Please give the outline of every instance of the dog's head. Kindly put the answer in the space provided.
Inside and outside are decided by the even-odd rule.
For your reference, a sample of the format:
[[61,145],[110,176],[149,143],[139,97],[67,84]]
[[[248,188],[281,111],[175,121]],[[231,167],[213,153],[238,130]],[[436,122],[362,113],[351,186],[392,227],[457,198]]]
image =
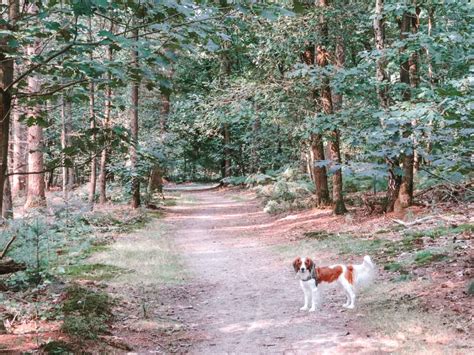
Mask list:
[[293,265],[293,267],[295,271],[297,276],[301,279],[307,279],[311,272],[314,266],[314,264],[311,258],[307,257],[302,258],[298,257],[294,260]]

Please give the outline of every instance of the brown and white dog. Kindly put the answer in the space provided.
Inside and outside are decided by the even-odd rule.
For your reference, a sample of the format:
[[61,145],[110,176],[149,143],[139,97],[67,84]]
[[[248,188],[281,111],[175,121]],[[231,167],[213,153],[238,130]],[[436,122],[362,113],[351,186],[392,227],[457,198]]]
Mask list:
[[[369,283],[372,279],[374,275],[375,267],[370,257],[368,255],[364,256],[362,264],[356,265],[342,265],[342,264],[330,266],[316,267],[313,261],[309,257],[302,258],[298,257],[294,260],[293,265],[296,275],[300,280],[300,284],[304,294],[304,305],[301,310],[308,310],[311,312],[315,312],[318,296],[318,288],[319,284],[324,282],[331,283],[337,281],[343,288],[346,294],[347,301],[342,307],[353,309],[354,307],[356,286]],[[311,308],[308,307],[311,301]]]

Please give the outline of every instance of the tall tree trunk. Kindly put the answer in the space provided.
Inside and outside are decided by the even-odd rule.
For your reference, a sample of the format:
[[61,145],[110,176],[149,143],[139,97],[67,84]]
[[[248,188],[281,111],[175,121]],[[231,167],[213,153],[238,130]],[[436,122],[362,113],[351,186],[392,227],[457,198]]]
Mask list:
[[[61,145],[63,150],[71,146],[70,136],[72,129],[72,119],[71,100],[65,95],[63,95],[62,102],[62,109],[61,114],[62,122]],[[63,196],[64,200],[68,200],[69,196],[69,192],[71,189],[73,182],[74,175],[73,174],[73,167],[65,165],[63,160],[62,175],[62,186]],[[62,158],[65,159],[66,155]]]
[[[107,181],[106,176],[107,172],[107,168],[108,148],[104,147],[101,153],[100,165],[99,172],[99,204],[105,204],[107,200],[106,191],[106,187]],[[112,101],[112,90],[110,84],[112,78],[110,72],[107,76],[108,83],[105,94],[106,96],[105,100],[104,121],[103,125],[105,129],[110,129],[110,121]],[[108,60],[111,61],[113,60],[113,53],[112,48],[110,45],[107,50],[108,56]]]
[[[148,192],[150,196],[154,193],[157,192],[161,193],[164,199],[163,190],[163,177],[164,171],[162,167],[157,163],[151,170],[148,185]],[[166,127],[168,118],[170,111],[170,97],[169,93],[161,93],[161,98],[160,121],[160,138],[163,144],[166,131]]]
[[[90,210],[93,210],[95,201],[96,186],[97,180],[97,161],[95,151],[93,151],[91,157],[90,169],[89,188],[89,192],[88,201],[90,206]],[[91,80],[89,84],[89,120],[90,128],[94,131],[96,127],[95,106],[95,83]],[[89,40],[92,41],[92,21],[89,17]],[[95,133],[92,133],[92,142],[95,143]],[[91,50],[90,56],[90,60],[93,61],[93,54]]]
[[27,163],[26,156],[27,149],[26,148],[26,127],[19,121],[20,117],[20,113],[17,107],[14,106],[12,112],[13,116],[12,121],[13,152],[13,162],[12,171],[14,175],[12,177],[12,197],[14,198],[18,196],[20,192],[25,190],[26,186],[26,176],[20,173],[26,172]]
[[13,210],[12,193],[11,189],[10,180],[7,176],[4,182],[3,196],[2,213],[2,217],[5,219],[12,219],[13,217]]
[[[335,170],[332,177],[333,193],[332,192],[333,202],[333,211],[337,216],[347,212],[343,198],[343,187],[341,161],[340,148],[340,137],[339,130],[336,129],[331,132],[331,138],[329,142],[329,146],[332,164],[335,164]],[[316,47],[316,62],[320,67],[324,67],[328,65],[329,54],[324,46],[328,43],[328,26],[323,13],[320,18],[321,38],[321,44]],[[328,115],[333,114],[334,111],[329,77],[325,76],[322,78],[321,91],[321,100],[324,113]],[[344,65],[344,50],[341,39],[338,45],[338,53],[336,53],[336,59],[338,67]],[[320,0],[320,7],[328,7],[329,5],[327,0]],[[340,99],[342,102],[342,97]]]
[[[413,188],[414,166],[414,148],[412,144],[407,147],[406,148],[401,160],[403,173],[400,187],[397,199],[394,205],[394,210],[400,211],[401,210],[412,205],[413,201]],[[400,68],[400,81],[406,85],[403,94],[403,101],[411,101],[411,85],[410,75],[412,72],[412,78],[417,82],[418,78],[413,75],[416,70],[417,55],[415,54],[402,61]],[[403,41],[407,38],[410,31],[416,32],[418,24],[418,17],[406,12],[402,15],[402,20],[400,26],[400,37]],[[412,123],[407,123],[404,128],[403,137],[408,139],[412,134]],[[401,50],[401,54],[406,53],[406,49],[404,46]]]
[[[310,137],[309,146],[310,149],[309,154],[309,163],[311,171],[311,177],[315,184],[315,188],[316,202],[318,206],[327,206],[330,202],[329,190],[328,185],[327,170],[325,165],[321,165],[320,162],[325,160],[325,155],[323,139],[321,134],[312,133]],[[303,61],[308,65],[316,65],[316,45],[309,45],[301,56]],[[320,94],[317,90],[313,90],[312,95],[315,105],[317,111],[320,106]],[[323,30],[327,31],[327,27],[323,27]]]
[[228,177],[232,175],[231,159],[230,152],[230,135],[229,124],[225,123],[223,127],[224,139],[224,177]]
[[[140,205],[140,182],[136,172],[137,166],[137,156],[138,134],[138,116],[139,94],[139,83],[137,80],[132,83],[131,92],[131,99],[130,122],[131,137],[130,156],[132,179],[131,178],[132,198],[131,204],[132,208],[138,208]],[[138,70],[138,53],[134,48],[131,53],[132,61],[132,65]],[[133,36],[137,42],[138,40],[138,30],[133,31]]]
[[[388,91],[389,77],[387,70],[387,61],[385,55],[385,21],[383,11],[384,13],[384,0],[376,0],[375,15],[373,24],[375,37],[375,42],[376,48],[379,52],[379,57],[376,63],[376,77],[378,82],[377,91],[380,105],[384,110],[388,110],[390,100]],[[399,158],[392,158],[386,157],[386,161],[388,166],[388,186],[386,196],[385,212],[393,212],[395,202],[398,196],[402,177],[398,172]]]
[[387,71],[387,60],[385,56],[385,21],[383,12],[384,10],[384,0],[376,0],[375,15],[373,24],[375,37],[375,46],[379,53],[379,57],[376,63],[376,76],[378,83],[377,88],[377,92],[380,104],[385,110],[389,108],[389,100],[388,91],[389,77]]
[[318,206],[327,206],[330,202],[328,183],[326,167],[318,163],[325,160],[324,149],[322,138],[322,135],[318,134],[312,134],[310,138],[310,157],[312,170],[312,174],[315,182],[316,192],[316,202]]
[[[41,207],[46,205],[44,171],[43,150],[44,144],[43,129],[39,124],[28,127],[27,139],[28,143],[28,174],[27,199],[25,204],[25,208]],[[40,91],[41,87],[40,81],[37,76],[33,75],[28,78],[28,91],[31,93],[36,93]],[[27,115],[32,118],[37,119],[41,114],[41,106],[37,103],[32,106],[28,107]],[[40,41],[36,41],[27,49],[27,53],[30,57],[40,52]],[[37,14],[39,8],[34,4],[29,5],[28,13],[33,14]]]
[[[14,61],[8,55],[9,49],[7,36],[3,36],[0,42],[0,194],[0,211],[2,210],[3,202],[3,195],[5,180],[5,175],[7,171],[10,127],[10,114],[12,101],[10,90],[5,90],[11,83],[13,79],[14,67]],[[5,30],[9,30],[14,29],[19,13],[18,0],[9,0],[8,3],[9,6],[8,11],[8,22],[0,25],[0,29]]]

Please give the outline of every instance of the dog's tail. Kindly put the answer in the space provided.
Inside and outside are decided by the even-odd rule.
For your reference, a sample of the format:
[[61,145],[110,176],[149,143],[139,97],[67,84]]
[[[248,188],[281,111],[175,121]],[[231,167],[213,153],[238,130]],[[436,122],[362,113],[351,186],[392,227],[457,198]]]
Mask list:
[[364,256],[362,264],[356,265],[353,266],[355,275],[355,285],[359,288],[363,288],[369,286],[374,280],[377,272],[376,267],[369,255]]

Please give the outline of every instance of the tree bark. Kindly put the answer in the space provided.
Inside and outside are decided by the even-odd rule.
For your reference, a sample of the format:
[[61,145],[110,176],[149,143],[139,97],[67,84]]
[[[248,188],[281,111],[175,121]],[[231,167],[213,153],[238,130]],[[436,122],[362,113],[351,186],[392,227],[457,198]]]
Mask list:
[[[7,36],[3,36],[0,42],[0,194],[0,212],[2,209],[4,196],[3,196],[5,180],[5,175],[7,171],[9,142],[10,126],[10,113],[12,104],[11,91],[5,91],[5,89],[13,81],[14,67],[14,61],[8,55],[9,49]],[[8,23],[0,25],[0,29],[5,30],[10,30],[14,28],[19,12],[17,0],[9,0],[8,4],[9,6]]]
[[[62,108],[61,115],[62,121],[62,125],[61,144],[63,150],[71,146],[71,141],[70,137],[72,129],[72,117],[71,100],[65,95],[63,95],[62,102]],[[63,162],[62,173],[62,186],[63,196],[64,200],[68,200],[70,191],[74,182],[74,172],[73,167],[67,166]],[[66,159],[65,155],[62,160]]]
[[[130,122],[131,137],[130,156],[132,178],[131,179],[132,199],[131,204],[132,208],[138,208],[140,205],[140,182],[137,173],[137,155],[138,133],[138,116],[139,94],[139,83],[137,80],[132,83],[131,92],[131,99]],[[138,52],[134,49],[131,54],[132,64],[134,67],[138,69]],[[137,42],[138,40],[138,30],[133,31],[133,36]]]
[[[27,164],[26,153],[27,155],[26,143],[27,139],[26,134],[26,129],[24,125],[19,121],[20,117],[20,113],[17,107],[14,106],[12,112],[13,116],[12,120],[12,124],[13,150],[13,165],[12,167],[13,173],[22,173],[26,172]],[[26,176],[21,174],[17,174],[12,176],[12,197],[14,198],[18,196],[21,192],[25,190],[26,186]]]
[[[95,156],[95,152],[93,152],[91,158],[90,168],[89,189],[89,193],[88,200],[90,207],[91,212],[94,208],[97,178],[97,160]],[[96,127],[95,106],[95,83],[91,80],[89,84],[89,122],[91,130],[94,132]],[[89,18],[89,40],[92,41],[92,25],[91,18]],[[92,133],[92,138],[93,145],[95,142],[95,133]],[[90,60],[93,61],[93,54],[91,50],[90,56]]]
[[321,134],[312,134],[311,137],[310,162],[312,169],[312,174],[315,182],[316,192],[316,202],[318,206],[327,206],[330,202],[328,183],[326,167],[324,166],[318,165],[318,162],[325,160],[324,149],[322,138]]
[[230,154],[230,134],[229,125],[225,122],[223,127],[224,139],[224,177],[228,177],[232,175],[231,159]]
[[[332,176],[332,183],[333,189],[332,193],[333,201],[333,211],[337,216],[347,212],[343,197],[343,187],[341,163],[340,144],[340,134],[338,129],[334,129],[331,133],[331,138],[329,142],[330,156],[332,163],[336,166]],[[321,44],[316,47],[316,62],[320,67],[324,67],[328,65],[329,54],[324,46],[328,41],[328,27],[324,15],[321,15]],[[332,99],[332,95],[329,77],[325,76],[321,80],[321,100],[324,114],[328,115],[333,114],[334,111]],[[342,67],[344,63],[344,51],[342,39],[339,40],[336,56],[337,66]],[[327,0],[320,0],[320,7],[328,7],[329,5]],[[339,105],[342,101],[342,95],[339,98]]]
[[376,0],[375,15],[373,24],[375,37],[375,44],[376,48],[379,52],[379,57],[376,63],[376,77],[378,82],[377,91],[380,104],[384,109],[388,109],[389,105],[388,87],[389,77],[386,69],[387,67],[387,62],[384,51],[385,51],[385,21],[383,12],[384,8],[384,0]]
[[[394,210],[400,211],[407,207],[411,206],[413,202],[413,188],[414,166],[414,146],[411,144],[405,148],[405,151],[401,158],[403,175],[402,174],[401,183],[398,195],[394,205]],[[406,85],[403,94],[403,101],[411,101],[411,87],[413,85],[417,85],[418,77],[414,75],[417,69],[417,54],[414,54],[402,62],[400,68],[400,81]],[[410,31],[414,33],[417,31],[418,25],[418,16],[413,15],[408,12],[404,12],[400,26],[400,38],[403,40],[407,38]],[[412,124],[410,122],[405,125],[403,135],[404,138],[409,138],[412,134]],[[406,53],[406,48],[401,48],[401,54]],[[412,84],[410,75],[415,82]]]
[[[378,82],[377,91],[380,105],[384,110],[388,110],[390,103],[389,93],[388,92],[389,76],[387,72],[387,61],[385,55],[385,21],[383,12],[384,10],[384,0],[376,0],[375,15],[373,24],[375,37],[375,42],[376,48],[379,52],[379,57],[376,63],[376,77]],[[388,186],[386,195],[385,212],[393,212],[395,202],[398,196],[402,177],[398,172],[397,168],[399,164],[398,158],[392,158],[386,157],[386,161],[388,166]]]
[[[107,200],[106,189],[107,181],[106,176],[107,172],[107,168],[108,150],[105,146],[101,153],[100,165],[99,172],[99,204],[105,204]],[[104,114],[104,123],[103,125],[105,129],[110,129],[110,121],[112,102],[112,90],[110,85],[108,84],[105,92],[106,98]],[[110,45],[107,50],[108,56],[108,60],[111,61],[113,60],[113,53],[112,48]],[[112,80],[110,72],[107,76],[108,83]]]
[[10,180],[7,176],[5,179],[3,193],[2,218],[7,219],[12,219],[14,215],[13,214],[13,209],[12,194],[11,189]]
[[[27,198],[25,208],[41,207],[46,206],[44,171],[43,149],[44,145],[43,128],[39,125],[34,125],[29,127],[27,132],[28,150],[28,175]],[[29,93],[38,93],[41,89],[41,83],[37,75],[31,75],[28,79],[28,89]],[[28,107],[27,115],[32,118],[37,118],[41,116],[41,106],[37,103],[32,106]],[[38,54],[41,48],[38,40],[27,48],[27,55],[32,56]],[[36,4],[29,4],[28,14],[36,15],[38,11]]]

